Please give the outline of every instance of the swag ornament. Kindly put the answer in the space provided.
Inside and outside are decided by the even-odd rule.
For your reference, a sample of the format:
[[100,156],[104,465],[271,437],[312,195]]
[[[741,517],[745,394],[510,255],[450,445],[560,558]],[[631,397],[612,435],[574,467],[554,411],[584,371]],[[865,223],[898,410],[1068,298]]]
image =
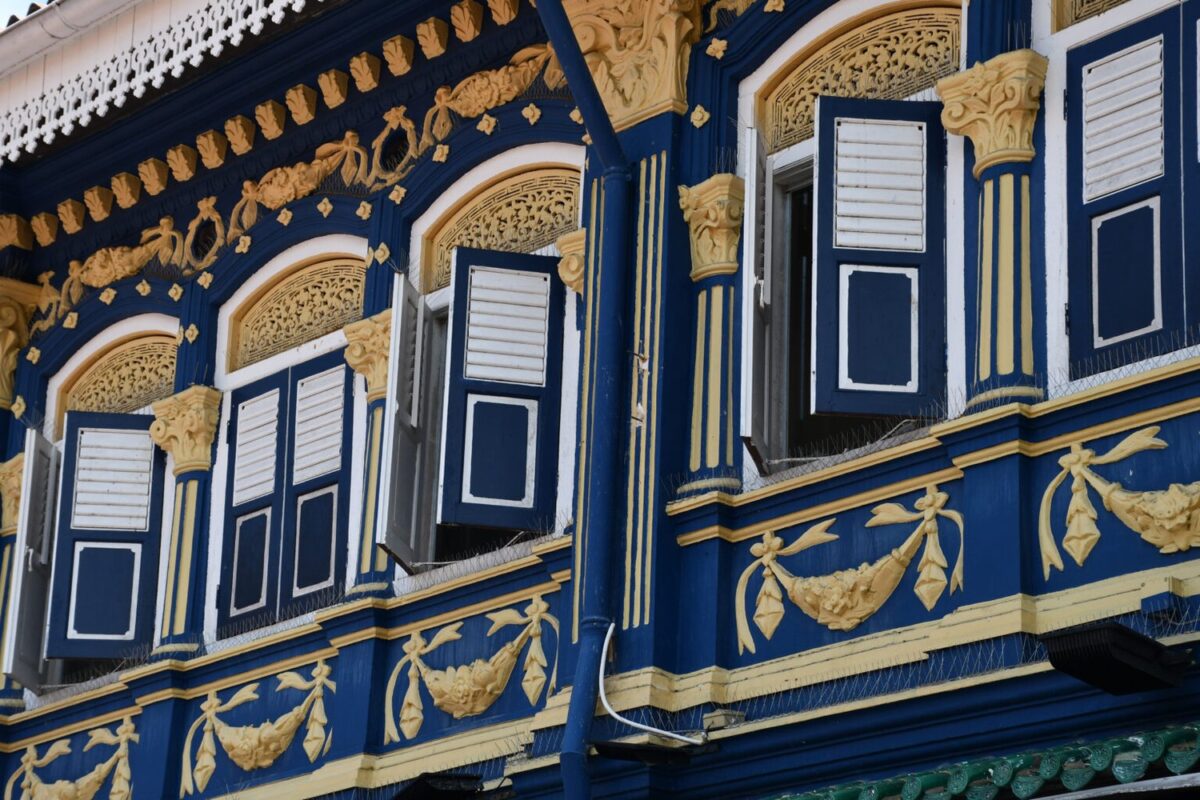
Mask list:
[[[325,710],[325,691],[336,692],[336,683],[329,679],[332,671],[323,659],[314,664],[308,680],[293,670],[276,675],[276,692],[291,689],[308,693],[302,702],[278,718],[256,725],[232,726],[220,719],[220,715],[259,698],[257,682],[244,686],[225,702],[220,701],[218,690],[210,691],[201,708],[201,715],[188,730],[183,754],[180,798],[205,790],[216,768],[217,742],[230,760],[242,770],[247,772],[270,767],[289,748],[302,724],[306,731],[302,745],[310,764],[327,753],[332,741],[332,732],[327,730],[328,721]],[[192,761],[193,738],[202,727],[202,734],[194,765]]]
[[13,800],[13,791],[19,783],[20,800],[93,800],[111,776],[108,800],[130,800],[132,796],[132,774],[129,761],[129,743],[138,743],[140,738],[131,717],[125,717],[115,729],[97,728],[88,732],[88,740],[83,749],[85,753],[97,746],[115,747],[113,753],[84,776],[74,780],[61,779],[48,784],[35,771],[45,768],[59,758],[72,752],[69,739],[60,739],[53,742],[42,755],[38,756],[36,744],[28,746],[20,759],[20,768],[7,780],[3,800]]
[[[489,637],[502,628],[517,625],[523,626],[522,630],[488,659],[477,659],[470,664],[439,669],[431,668],[424,659],[443,645],[461,639],[461,621],[440,629],[428,642],[419,631],[412,634],[403,646],[404,655],[393,669],[387,684],[385,702],[386,725],[384,744],[399,742],[401,730],[406,739],[413,739],[419,732],[424,720],[424,707],[420,688],[423,683],[437,708],[457,719],[479,715],[489,710],[504,692],[524,650],[522,687],[530,705],[536,705],[545,687],[551,693],[556,685],[557,664],[547,680],[546,670],[549,665],[542,642],[543,624],[548,624],[558,638],[559,624],[540,595],[532,598],[523,613],[511,608],[489,613],[487,617],[492,623],[487,632]],[[408,683],[401,706],[398,731],[393,713],[395,688],[401,672],[407,666]]]
[[1069,475],[1071,493],[1066,515],[1067,528],[1060,543],[1079,567],[1083,565],[1101,537],[1097,524],[1098,512],[1091,500],[1089,489],[1099,494],[1104,507],[1128,528],[1165,555],[1200,547],[1200,482],[1185,484],[1172,483],[1166,490],[1132,491],[1105,479],[1095,472],[1093,467],[1113,464],[1143,451],[1164,449],[1169,445],[1157,437],[1159,426],[1151,426],[1132,433],[1107,452],[1101,455],[1077,442],[1057,461],[1061,469],[1044,491],[1039,514],[1039,538],[1044,578],[1048,580],[1052,567],[1062,571],[1064,567],[1051,520],[1051,507],[1054,496]]
[[[769,641],[785,615],[785,596],[806,615],[832,631],[850,631],[877,612],[891,596],[922,547],[914,592],[930,612],[949,586],[951,593],[963,588],[964,521],[961,513],[946,508],[949,496],[932,484],[911,511],[898,503],[885,503],[875,507],[866,527],[917,522],[917,526],[900,546],[873,562],[819,576],[796,576],[778,561],[839,537],[828,530],[836,520],[832,518],[810,527],[801,537],[788,546],[772,531],[765,531],[762,540],[751,546],[752,563],[741,573],[735,592],[735,609],[739,652],[755,653],[754,638],[748,623],[745,600],[751,576],[761,568],[762,583],[756,597],[753,622]],[[946,573],[949,564],[940,543],[939,519],[949,519],[959,531],[958,555],[948,580]]]

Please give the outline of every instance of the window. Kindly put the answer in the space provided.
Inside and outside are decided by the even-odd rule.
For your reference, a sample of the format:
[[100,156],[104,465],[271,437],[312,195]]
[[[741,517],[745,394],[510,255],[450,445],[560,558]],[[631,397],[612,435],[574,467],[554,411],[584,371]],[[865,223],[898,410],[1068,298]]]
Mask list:
[[945,138],[939,123],[940,103],[820,97],[816,105],[815,138],[768,157],[756,131],[749,131],[748,150],[756,167],[751,177],[754,221],[747,247],[754,285],[747,291],[751,366],[749,423],[742,432],[761,473],[774,471],[806,456],[847,449],[847,443],[896,424],[899,419],[926,416],[945,398],[944,224]]
[[[426,563],[459,558],[499,547],[524,533],[552,531],[555,526],[565,290],[555,275],[558,261],[553,258],[459,248],[454,251],[450,288],[440,295],[420,296],[409,280],[397,278],[394,299],[388,396],[393,408],[385,423],[385,488],[381,499],[379,543],[411,571]],[[430,301],[439,296],[448,300],[443,310]]]
[[351,388],[353,384],[340,349],[233,390],[228,428],[229,459],[224,537],[217,601],[219,626],[256,626],[267,620],[295,615],[308,607],[328,604],[328,598],[340,592],[344,579],[348,521]]
[[[1195,92],[1184,102],[1181,86],[1181,10],[1176,7],[1067,52],[1068,221],[1068,263],[1069,275],[1067,320],[1072,380],[1183,347],[1195,342],[1194,330],[1200,322],[1200,278],[1184,264],[1184,208],[1184,184],[1196,179]],[[1183,39],[1194,76],[1197,27],[1193,19]],[[1182,146],[1185,128],[1191,147]],[[1189,105],[1193,112],[1185,118],[1183,105]]]

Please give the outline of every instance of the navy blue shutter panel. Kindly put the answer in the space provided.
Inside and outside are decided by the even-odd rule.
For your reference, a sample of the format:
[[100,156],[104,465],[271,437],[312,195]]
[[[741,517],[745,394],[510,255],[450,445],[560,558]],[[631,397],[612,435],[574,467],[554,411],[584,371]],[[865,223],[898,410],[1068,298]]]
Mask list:
[[51,577],[51,563],[58,481],[58,455],[55,446],[33,428],[26,430],[25,457],[17,533],[9,556],[12,560],[12,588],[9,596],[14,598],[15,610],[11,610],[3,644],[3,658],[0,667],[4,674],[33,690],[40,688],[44,671],[42,655]]
[[289,393],[288,370],[232,391],[228,434],[230,461],[228,474],[220,584],[218,594],[218,624],[222,625],[254,615],[273,613],[276,609],[279,566],[279,533],[284,507],[286,447]]
[[1068,194],[1069,336],[1071,377],[1080,377],[1181,346],[1185,320],[1181,220],[1179,11],[1177,7],[1068,52]]
[[153,416],[72,412],[67,416],[57,536],[54,549],[50,618],[45,654],[51,658],[123,658],[148,648],[153,640],[162,518],[162,500],[165,456],[148,435]]
[[553,530],[555,521],[563,327],[564,286],[556,276],[556,258],[457,248],[454,258],[442,460],[439,523],[539,531]]
[[314,596],[336,592],[344,581],[348,522],[351,426],[352,382],[342,349],[292,368],[289,375],[290,397],[286,429],[288,453],[280,550],[279,603],[283,611],[296,604],[315,603]]
[[945,161],[944,133],[939,121],[941,103],[867,100],[820,97],[817,104],[816,190],[814,230],[816,259],[812,342],[812,408],[815,413],[920,415],[942,400],[945,389],[944,205]]

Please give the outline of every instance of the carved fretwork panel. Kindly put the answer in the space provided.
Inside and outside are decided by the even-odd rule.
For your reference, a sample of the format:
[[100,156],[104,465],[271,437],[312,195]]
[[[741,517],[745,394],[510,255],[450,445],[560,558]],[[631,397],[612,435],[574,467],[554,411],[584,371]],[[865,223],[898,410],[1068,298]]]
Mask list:
[[67,411],[126,413],[149,406],[153,402],[168,397],[173,394],[176,365],[177,343],[173,337],[163,334],[149,334],[124,341],[104,352],[68,383],[64,385],[60,397],[57,431],[61,432],[63,414]]
[[1058,31],[1083,20],[1100,14],[1124,3],[1128,0],[1055,0],[1054,7],[1054,30]]
[[338,257],[302,265],[252,298],[235,314],[230,341],[230,370],[244,367],[339,329],[361,318],[366,266],[360,258]]
[[569,168],[540,168],[504,178],[483,189],[437,221],[423,239],[422,288],[427,292],[449,285],[453,247],[460,246],[511,252],[532,252],[552,244],[560,236],[578,228],[579,172]]
[[773,152],[812,137],[816,96],[825,95],[871,99],[904,99],[932,87],[938,79],[958,71],[960,62],[960,12],[958,8],[932,4],[925,7],[911,8],[857,23],[816,44],[794,61],[777,82],[769,83],[759,100],[764,132],[769,149]]

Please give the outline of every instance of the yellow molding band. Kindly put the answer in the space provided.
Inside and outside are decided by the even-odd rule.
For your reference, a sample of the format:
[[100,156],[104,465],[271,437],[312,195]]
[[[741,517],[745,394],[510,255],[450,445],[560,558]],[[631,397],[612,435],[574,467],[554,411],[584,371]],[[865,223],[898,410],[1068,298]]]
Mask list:
[[761,535],[764,531],[782,529],[808,521],[883,500],[922,488],[932,483],[948,482],[962,477],[962,471],[957,468],[949,468],[918,476],[776,517],[733,530],[721,525],[709,526],[677,536],[676,541],[681,547],[716,538],[735,543]]
[[[20,751],[31,745],[36,745],[44,742],[67,737],[84,731],[117,723],[127,716],[138,716],[142,710],[136,706],[127,708],[118,710],[96,717],[62,726],[58,728],[8,743],[0,744],[0,753],[12,753]],[[6,722],[15,717],[5,717]]]

